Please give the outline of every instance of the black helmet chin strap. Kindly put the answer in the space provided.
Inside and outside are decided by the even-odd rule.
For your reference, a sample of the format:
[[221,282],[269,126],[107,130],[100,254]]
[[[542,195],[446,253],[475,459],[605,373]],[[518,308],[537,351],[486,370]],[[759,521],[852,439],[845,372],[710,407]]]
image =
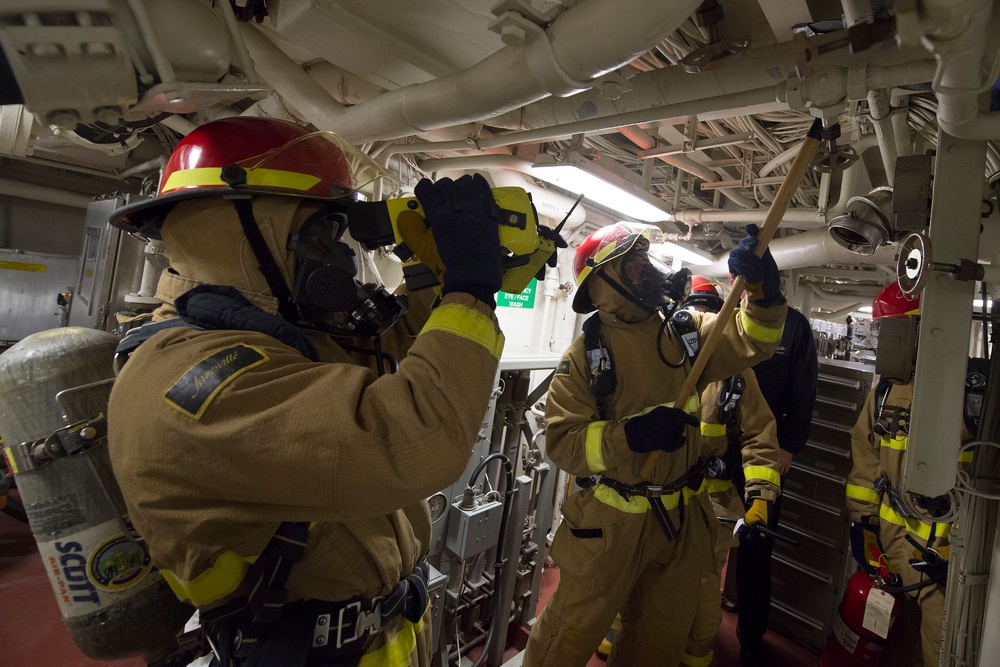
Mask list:
[[264,238],[254,217],[252,207],[252,201],[250,195],[237,195],[230,198],[237,213],[244,233],[259,264],[259,269],[263,275],[272,293],[278,301],[278,310],[282,317],[291,322],[296,322],[300,320],[297,312],[291,300],[291,292],[280,271],[279,267]]

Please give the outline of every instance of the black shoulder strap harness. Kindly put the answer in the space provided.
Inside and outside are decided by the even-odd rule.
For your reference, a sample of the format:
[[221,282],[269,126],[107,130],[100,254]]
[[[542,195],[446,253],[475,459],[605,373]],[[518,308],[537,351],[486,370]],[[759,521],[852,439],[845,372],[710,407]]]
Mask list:
[[583,323],[584,343],[590,370],[590,386],[596,398],[599,415],[601,420],[606,420],[607,398],[614,392],[617,383],[610,352],[602,343],[599,332],[600,326],[600,320],[599,313],[595,313]]

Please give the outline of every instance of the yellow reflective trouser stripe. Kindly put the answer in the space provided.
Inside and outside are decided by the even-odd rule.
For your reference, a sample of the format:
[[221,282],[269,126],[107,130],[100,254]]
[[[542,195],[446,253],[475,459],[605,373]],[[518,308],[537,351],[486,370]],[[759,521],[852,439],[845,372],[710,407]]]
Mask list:
[[[283,170],[260,168],[248,168],[247,173],[247,186],[270,187],[302,191],[307,191],[319,182],[319,178],[314,175]],[[198,186],[226,186],[221,177],[222,170],[218,167],[209,167],[175,171],[168,178],[162,189],[164,194],[177,189]]]
[[495,358],[499,359],[504,346],[504,337],[502,333],[498,332],[491,318],[475,309],[459,304],[445,304],[434,309],[421,332],[436,331],[444,331],[464,338],[480,345],[490,352]]
[[588,465],[591,471],[596,474],[607,470],[603,457],[602,449],[603,431],[609,421],[596,421],[589,424],[587,428],[586,443],[586,457]]
[[682,656],[681,660],[681,664],[687,667],[710,667],[714,656],[714,651],[710,650],[705,656],[693,656],[685,652]]
[[744,474],[745,478],[748,482],[752,479],[766,481],[776,486],[780,486],[780,475],[778,471],[764,466],[756,466],[753,465],[744,467]]
[[722,436],[726,434],[726,425],[720,424],[702,422],[700,426],[701,435],[708,437]]
[[405,667],[411,664],[410,660],[413,652],[416,647],[417,636],[423,629],[423,618],[417,623],[415,624],[409,621],[405,621],[403,626],[397,634],[382,647],[363,656],[358,664],[358,667]]
[[780,341],[782,336],[783,327],[775,328],[765,326],[753,321],[744,310],[740,310],[740,315],[744,330],[751,338],[767,343],[774,343]]
[[[901,516],[898,512],[883,503],[880,506],[879,514],[880,518],[896,525],[903,527],[909,532],[914,534],[926,541],[930,539],[931,533],[931,524],[919,520],[915,518],[909,518]],[[935,538],[946,538],[950,532],[950,527],[948,524],[938,523],[935,526]]]
[[856,500],[874,505],[878,505],[881,499],[880,496],[874,489],[852,484],[846,484],[846,494],[847,498]]
[[[649,500],[641,496],[632,496],[627,500],[620,494],[609,486],[599,483],[594,489],[594,497],[601,502],[625,513],[638,514],[644,513],[650,510]],[[667,510],[677,508],[682,498],[685,505],[691,498],[705,491],[707,486],[704,480],[699,488],[694,490],[685,487],[682,491],[661,496],[662,503]]]
[[195,606],[200,607],[220,599],[236,591],[243,579],[249,566],[257,558],[245,558],[227,550],[220,555],[212,566],[190,581],[181,580],[170,570],[163,569],[159,570],[177,597],[183,601],[189,601]]
[[715,494],[728,491],[729,489],[733,488],[733,483],[731,480],[717,479],[708,478],[710,479],[706,479],[706,489],[708,493]]
[[905,436],[895,437],[891,438],[887,436],[880,436],[880,446],[902,451],[907,450],[908,438]]

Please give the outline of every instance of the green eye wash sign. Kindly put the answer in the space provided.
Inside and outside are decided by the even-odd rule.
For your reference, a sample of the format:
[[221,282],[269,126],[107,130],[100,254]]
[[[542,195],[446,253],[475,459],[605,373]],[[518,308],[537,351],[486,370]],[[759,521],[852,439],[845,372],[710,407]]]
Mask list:
[[497,306],[504,307],[522,309],[530,309],[534,308],[535,299],[537,288],[537,279],[532,279],[531,281],[520,294],[514,294],[503,292],[497,293]]

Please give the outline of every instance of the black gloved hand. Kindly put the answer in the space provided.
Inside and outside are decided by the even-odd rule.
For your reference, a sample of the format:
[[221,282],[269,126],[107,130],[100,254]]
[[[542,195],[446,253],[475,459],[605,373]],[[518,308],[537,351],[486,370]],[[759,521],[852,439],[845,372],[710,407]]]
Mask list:
[[663,406],[659,406],[645,414],[629,418],[624,426],[628,448],[637,453],[646,453],[656,450],[671,452],[681,448],[685,443],[685,426],[697,426],[701,423],[697,418],[677,408]]
[[435,182],[423,178],[416,186],[415,194],[424,210],[426,223],[432,233],[444,269],[442,293],[465,292],[495,308],[495,294],[501,289],[502,277],[499,232],[500,214],[489,185],[480,174],[462,176],[456,182],[447,177]]
[[[550,267],[556,268],[558,259],[558,250],[562,248],[568,248],[568,243],[559,232],[559,227],[554,229],[544,225],[538,225],[537,230],[538,236],[544,239],[553,241],[555,245],[555,249],[547,260],[546,264]],[[544,280],[545,272],[545,265],[543,264],[536,275],[536,279],[540,281]]]
[[746,226],[747,235],[730,254],[728,262],[730,273],[744,277],[750,300],[763,307],[783,304],[785,300],[780,291],[780,275],[770,249],[766,249],[762,257],[757,257],[754,251],[758,243],[759,228],[754,223]]

